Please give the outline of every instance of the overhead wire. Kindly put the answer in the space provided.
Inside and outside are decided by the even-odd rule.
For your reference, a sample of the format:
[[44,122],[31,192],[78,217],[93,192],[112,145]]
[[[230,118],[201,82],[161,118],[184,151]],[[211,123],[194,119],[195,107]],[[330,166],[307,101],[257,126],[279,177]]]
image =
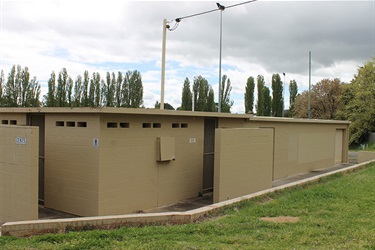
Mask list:
[[217,8],[210,10],[198,13],[185,16],[177,18],[174,19],[168,22],[169,23],[176,22],[172,28],[167,28],[171,31],[175,30],[178,26],[178,24],[181,20],[189,18],[206,14],[211,13],[217,11],[222,11],[225,9],[247,4],[250,3],[257,1],[259,0],[249,0],[251,1],[247,1],[240,3],[227,6],[226,5],[224,9]]

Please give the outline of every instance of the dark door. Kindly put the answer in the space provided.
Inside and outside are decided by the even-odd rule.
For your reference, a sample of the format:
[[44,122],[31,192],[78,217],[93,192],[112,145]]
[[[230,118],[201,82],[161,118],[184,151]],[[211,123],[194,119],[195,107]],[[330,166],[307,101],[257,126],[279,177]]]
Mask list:
[[204,150],[203,183],[203,189],[206,190],[211,189],[213,188],[214,176],[214,162],[215,140],[215,129],[217,126],[217,122],[215,118],[206,118],[204,124]]
[[39,204],[44,204],[44,154],[45,150],[44,149],[45,145],[44,140],[45,142],[45,119],[44,115],[40,114],[30,114],[29,119],[29,125],[34,126],[38,126],[39,128],[39,170],[38,181],[39,179],[38,188],[38,198]]

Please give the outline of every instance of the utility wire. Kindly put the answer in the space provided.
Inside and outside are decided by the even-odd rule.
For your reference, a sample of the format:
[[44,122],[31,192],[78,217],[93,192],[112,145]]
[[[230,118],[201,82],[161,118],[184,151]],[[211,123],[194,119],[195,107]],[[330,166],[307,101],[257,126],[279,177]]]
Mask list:
[[[180,22],[181,20],[197,16],[206,14],[217,11],[222,10],[218,8],[216,9],[215,9],[199,13],[186,16],[178,18],[177,18],[171,21],[173,21]],[[246,4],[251,3],[256,1],[258,0],[250,0],[252,1],[248,1],[232,5],[226,6],[224,7],[226,8],[230,8]]]
[[[189,18],[206,14],[217,11],[222,11],[226,9],[224,8],[230,8],[238,6],[243,5],[257,1],[259,0],[251,0],[249,1],[248,1],[240,3],[227,6],[221,6],[221,5],[217,3],[219,8],[194,14],[177,18],[170,21],[167,21],[167,26],[166,28],[171,31],[175,30],[178,27],[181,20]],[[172,28],[171,25],[173,23],[174,21],[174,24]]]

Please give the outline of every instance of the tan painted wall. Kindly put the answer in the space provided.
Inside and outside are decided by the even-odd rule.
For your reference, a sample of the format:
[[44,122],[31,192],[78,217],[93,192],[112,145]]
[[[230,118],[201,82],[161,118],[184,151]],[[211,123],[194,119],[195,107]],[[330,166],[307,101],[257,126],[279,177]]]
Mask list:
[[[116,115],[102,115],[100,126],[101,127],[99,185],[99,215],[128,213],[172,203],[180,200],[197,196],[202,187],[203,141],[203,118],[170,116],[172,117],[159,116]],[[157,137],[175,137],[175,161],[157,162]],[[120,124],[127,124],[125,128],[121,128]],[[112,128],[106,127],[109,121]]]
[[26,115],[23,113],[0,113],[0,125],[27,125],[26,120]]
[[342,153],[343,158],[342,162],[347,162],[348,148],[348,125],[342,124],[307,123],[266,122],[258,121],[252,121],[245,126],[253,127],[274,128],[274,134],[275,147],[274,154],[274,180],[310,171],[335,165],[335,160],[336,130],[340,129],[344,130],[343,134],[344,139]]
[[[0,125],[0,212],[0,221],[12,221],[31,220],[38,219],[38,132],[38,127],[24,127],[18,126]],[[16,138],[25,138],[27,141],[18,141],[16,144]]]
[[370,161],[375,159],[375,152],[365,151],[359,151],[357,152],[356,152],[358,156],[358,162],[356,163],[364,163],[362,162]]
[[98,215],[99,209],[98,205],[99,197],[99,148],[93,145],[95,137],[100,141],[99,126],[99,115],[95,114],[47,114],[45,118],[45,207],[51,208],[82,216],[91,216]]
[[266,189],[272,187],[273,141],[273,129],[255,129],[243,128],[241,129],[217,129],[215,133],[215,161],[214,184],[214,202],[218,202],[234,198]]
[[[175,202],[187,198],[195,197],[202,188],[203,172],[204,116],[218,119],[218,128],[269,128],[274,144],[258,153],[258,148],[252,149],[261,158],[256,161],[273,160],[273,178],[277,179],[319,168],[333,166],[339,153],[334,147],[341,144],[335,141],[337,128],[343,130],[342,158],[345,163],[347,159],[348,124],[328,121],[318,121],[286,120],[278,118],[267,119],[245,115],[216,114],[212,113],[166,111],[142,109],[120,109],[114,108],[92,109],[46,109],[0,109],[0,121],[7,120],[8,123],[26,124],[26,113],[31,112],[45,114],[45,206],[83,216],[121,214],[143,210]],[[175,161],[158,161],[158,138],[168,137],[167,141],[175,145]],[[224,188],[219,186],[219,192],[227,191],[228,183],[235,183],[240,176],[231,177],[231,173],[223,174],[219,170],[218,174],[224,181]],[[241,160],[242,164],[236,163],[240,171],[246,164],[252,163],[255,158]],[[258,188],[263,188],[263,182],[256,186],[243,186],[247,193]],[[262,157],[274,149],[273,157]],[[220,200],[232,195],[231,191],[226,195],[222,193]],[[170,158],[174,153],[164,152]],[[233,195],[239,195],[235,192],[243,188],[233,190]],[[254,147],[250,140],[248,147]]]

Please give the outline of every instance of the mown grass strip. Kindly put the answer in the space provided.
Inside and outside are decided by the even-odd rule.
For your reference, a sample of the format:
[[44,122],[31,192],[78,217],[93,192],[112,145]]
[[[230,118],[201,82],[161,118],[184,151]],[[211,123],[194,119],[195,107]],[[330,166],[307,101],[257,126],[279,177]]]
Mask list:
[[[103,231],[72,232],[65,234],[53,234],[22,239],[10,237],[0,237],[0,249],[135,249],[295,249],[375,249],[375,164],[371,164],[366,168],[350,174],[338,174],[324,178],[316,183],[301,187],[296,187],[280,191],[227,207],[204,221],[192,224],[176,226],[123,227],[117,230]],[[280,216],[298,218],[297,223],[261,221],[261,217],[274,219]]]

